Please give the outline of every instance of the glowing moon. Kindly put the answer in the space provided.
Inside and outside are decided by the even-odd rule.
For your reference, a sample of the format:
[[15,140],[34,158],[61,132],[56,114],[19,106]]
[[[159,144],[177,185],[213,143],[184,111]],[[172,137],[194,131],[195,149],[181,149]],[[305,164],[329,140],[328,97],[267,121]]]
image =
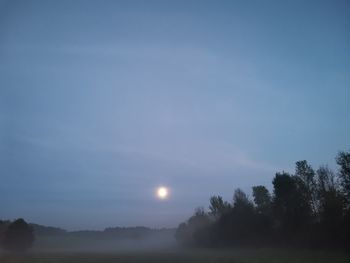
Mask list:
[[167,198],[169,193],[168,188],[161,186],[163,187],[158,187],[157,189],[157,193],[156,193],[158,198],[161,199],[165,199]]

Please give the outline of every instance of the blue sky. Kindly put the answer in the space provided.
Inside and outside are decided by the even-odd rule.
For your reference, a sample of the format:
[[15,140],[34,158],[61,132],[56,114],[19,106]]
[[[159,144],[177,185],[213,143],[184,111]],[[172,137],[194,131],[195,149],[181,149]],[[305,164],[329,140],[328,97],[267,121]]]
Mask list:
[[[334,158],[338,151],[350,149],[350,33],[350,3],[346,1],[0,1],[0,195],[1,219],[23,217],[29,221],[72,229],[99,229],[109,226],[147,225],[152,227],[175,226],[188,217],[196,206],[207,206],[210,195],[220,194],[230,201],[236,186],[249,192],[251,185],[263,184],[269,187],[275,172],[282,170],[293,171],[294,162],[305,158],[315,167],[326,163],[335,168]],[[165,184],[172,190],[168,201],[159,201],[154,196],[154,188]]]

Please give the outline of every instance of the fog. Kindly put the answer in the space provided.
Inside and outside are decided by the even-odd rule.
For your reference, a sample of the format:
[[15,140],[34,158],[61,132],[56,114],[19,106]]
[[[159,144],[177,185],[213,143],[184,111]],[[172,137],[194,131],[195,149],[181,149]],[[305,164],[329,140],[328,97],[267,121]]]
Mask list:
[[151,233],[144,236],[134,237],[118,237],[96,236],[96,233],[103,233],[95,231],[81,233],[77,232],[73,232],[55,236],[37,236],[32,250],[34,253],[67,252],[87,252],[102,253],[125,252],[140,251],[138,252],[155,251],[164,251],[176,249],[177,246],[173,230],[165,230],[158,233]]

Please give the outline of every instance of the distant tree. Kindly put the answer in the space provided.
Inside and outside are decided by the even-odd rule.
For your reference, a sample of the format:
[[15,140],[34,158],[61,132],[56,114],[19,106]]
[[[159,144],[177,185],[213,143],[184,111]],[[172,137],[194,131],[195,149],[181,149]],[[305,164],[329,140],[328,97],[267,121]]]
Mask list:
[[34,241],[34,236],[32,227],[28,224],[22,219],[17,219],[8,226],[6,231],[5,232],[3,241],[3,245],[6,250],[12,251],[16,251],[20,252],[29,249],[32,245]]
[[272,229],[274,221],[272,211],[272,203],[271,196],[268,190],[265,186],[256,186],[252,187],[253,192],[254,202],[256,206],[256,231],[259,235],[263,242],[270,241],[272,233]]
[[254,186],[252,187],[253,193],[254,202],[256,205],[258,213],[262,214],[266,214],[270,212],[271,202],[271,196],[268,190],[265,186],[260,186],[262,185],[258,186]]
[[207,236],[203,236],[204,232],[206,235],[208,232],[207,230],[212,222],[207,214],[205,213],[204,208],[200,207],[195,209],[194,215],[190,217],[186,223],[181,223],[178,228],[175,234],[175,238],[177,239],[178,243],[187,245],[191,246],[192,245],[200,245],[207,244],[211,239]]
[[189,218],[188,223],[189,228],[194,232],[195,230],[206,226],[210,224],[211,222],[211,221],[208,216],[205,212],[203,207],[199,207],[195,209],[195,212],[193,216]]
[[301,179],[307,187],[309,189],[315,186],[315,173],[312,167],[308,164],[306,160],[301,160],[303,161],[298,161],[296,162],[295,171],[295,175],[301,178]]
[[345,215],[344,214],[342,232],[346,238],[343,238],[344,243],[346,243],[350,249],[350,238],[349,240],[350,232],[350,151],[347,152],[343,151],[339,152],[336,158],[336,163],[340,166],[339,173],[340,185],[341,183],[343,193],[345,194],[346,200],[345,198],[346,204],[345,203],[346,208]]
[[232,208],[230,204],[222,199],[222,197],[218,195],[219,196],[212,196],[210,199],[210,207],[209,205],[210,214],[214,216],[215,219],[217,219],[226,213]]
[[252,236],[256,234],[256,230],[255,225],[256,215],[253,204],[248,197],[240,188],[235,190],[233,198],[233,206],[231,210],[220,218],[216,224],[216,230],[218,234],[220,241],[226,244],[242,244],[248,241]]
[[67,233],[67,231],[63,229],[55,227],[46,226],[35,224],[30,224],[30,225],[33,229],[35,236],[39,235],[42,236],[52,236],[63,235]]
[[234,191],[233,202],[233,208],[237,210],[238,209],[249,209],[253,208],[253,204],[252,203],[249,199],[246,193],[239,188],[238,188]]
[[336,158],[336,161],[337,163],[340,167],[339,175],[341,184],[348,201],[348,205],[350,205],[350,152],[346,152],[342,151],[344,152],[339,152],[339,153]]
[[337,182],[336,177],[333,171],[331,170],[326,166],[322,166],[316,171],[317,175],[317,186],[319,197],[320,198],[322,198],[322,194],[326,192],[333,192],[337,190],[338,186]]
[[274,212],[279,225],[284,228],[288,227],[289,221],[292,221],[291,215],[292,215],[293,206],[295,206],[293,198],[295,194],[295,183],[293,179],[290,174],[283,172],[278,174],[277,172],[272,182],[274,189],[274,195],[273,200]]
[[193,218],[197,218],[206,217],[206,213],[203,207],[200,206],[195,208]]
[[295,165],[295,175],[297,179],[300,190],[303,195],[304,200],[305,204],[309,206],[311,210],[310,213],[315,214],[317,209],[316,185],[315,176],[315,172],[312,167],[308,164],[306,160],[301,160],[303,161],[297,161]]
[[339,189],[336,179],[335,174],[326,166],[321,166],[317,171],[317,189],[319,204],[319,209],[320,219],[323,226],[328,232],[333,231],[341,224],[344,212],[345,204],[345,199]]
[[298,177],[292,176],[285,172],[277,173],[273,180],[274,191],[274,195],[273,204],[275,215],[279,226],[284,230],[285,234],[287,232],[292,233],[304,226],[306,226],[309,220],[311,208],[310,208],[305,190],[301,181]]

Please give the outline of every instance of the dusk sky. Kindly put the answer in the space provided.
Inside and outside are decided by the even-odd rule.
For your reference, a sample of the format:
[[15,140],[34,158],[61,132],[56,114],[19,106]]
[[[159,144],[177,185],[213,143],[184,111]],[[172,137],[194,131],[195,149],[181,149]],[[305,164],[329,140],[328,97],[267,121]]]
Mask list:
[[[339,150],[350,150],[350,2],[334,0],[324,1],[89,1],[24,1],[0,1],[0,219],[11,219],[22,217],[30,222],[72,229],[102,229],[109,226],[124,226],[175,227],[190,216],[197,206],[208,207],[210,195],[219,194],[230,201],[235,188],[239,187],[250,193],[251,186],[261,184],[271,189],[271,181],[276,171],[293,172],[295,161],[306,159],[316,168],[324,163],[336,169],[334,158]],[[154,193],[157,186],[169,186],[170,194],[166,200],[158,200]]]

